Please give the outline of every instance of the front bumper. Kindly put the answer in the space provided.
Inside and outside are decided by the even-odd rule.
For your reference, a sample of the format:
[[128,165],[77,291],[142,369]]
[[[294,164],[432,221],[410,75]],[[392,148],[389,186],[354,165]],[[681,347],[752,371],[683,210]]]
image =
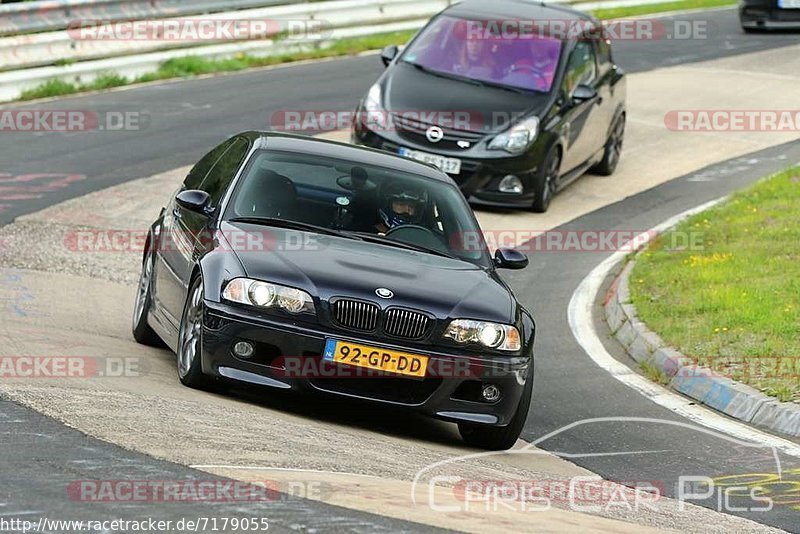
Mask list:
[[[462,160],[461,171],[458,175],[448,175],[455,181],[468,201],[475,204],[499,207],[530,207],[535,197],[535,181],[539,170],[540,158],[536,157],[537,150],[531,150],[518,156],[514,156],[500,151],[490,151],[482,148],[483,142],[474,144],[468,149],[448,148],[446,144],[434,145],[416,140],[419,136],[391,130],[376,132],[360,124],[354,124],[351,134],[351,141],[355,144],[383,150],[395,154],[403,147]],[[519,194],[499,192],[498,184],[507,175],[514,175],[519,177],[523,184],[523,192]]]
[[[470,422],[498,426],[507,425],[516,411],[532,361],[531,357],[481,356],[447,353],[437,350],[424,350],[360,338],[355,335],[338,331],[326,331],[321,325],[254,316],[237,307],[206,301],[201,356],[203,374],[282,389],[319,392],[324,394],[348,397],[379,403],[406,407],[433,417],[454,422]],[[467,359],[471,373],[467,376],[427,376],[423,379],[377,376],[352,377],[352,372],[319,375],[317,365],[330,370],[338,365],[321,361],[325,343],[328,337],[429,356],[429,367],[440,369],[456,368],[455,362]],[[468,394],[475,391],[475,382],[494,384],[500,388],[501,398],[493,404],[474,399]],[[239,340],[251,341],[256,347],[256,355],[247,361],[233,355],[232,347]],[[303,366],[303,372],[287,372],[286,359],[295,357],[315,365]],[[477,380],[473,370],[481,368],[483,372]]]

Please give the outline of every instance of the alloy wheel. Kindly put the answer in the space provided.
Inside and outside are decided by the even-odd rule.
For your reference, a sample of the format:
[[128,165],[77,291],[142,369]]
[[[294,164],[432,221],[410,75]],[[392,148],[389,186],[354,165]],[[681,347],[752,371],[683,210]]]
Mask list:
[[138,288],[135,301],[133,319],[134,330],[140,322],[144,313],[149,295],[152,276],[154,259],[151,251],[147,256],[142,267],[139,280]]
[[200,347],[202,331],[203,297],[203,290],[202,283],[197,283],[192,291],[191,296],[187,304],[182,324],[179,348],[178,353],[178,373],[181,378],[186,377],[190,371],[195,360],[200,351]]

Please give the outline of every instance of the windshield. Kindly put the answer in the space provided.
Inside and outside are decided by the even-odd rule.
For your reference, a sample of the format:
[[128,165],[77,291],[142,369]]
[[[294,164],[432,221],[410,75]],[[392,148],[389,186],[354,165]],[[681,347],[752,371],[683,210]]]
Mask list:
[[[243,177],[237,185],[225,211],[225,220],[239,219],[270,224],[276,219],[317,226],[321,233],[324,229],[335,230],[343,236],[456,258],[485,267],[490,264],[482,234],[468,205],[455,185],[389,168],[354,163],[334,158],[289,152],[262,150],[253,156]],[[313,227],[301,228],[309,231],[314,231]]]
[[563,43],[558,39],[537,35],[507,36],[491,32],[493,25],[484,21],[476,21],[441,16],[431,22],[403,54],[402,61],[436,72],[519,89],[546,92],[551,90]]

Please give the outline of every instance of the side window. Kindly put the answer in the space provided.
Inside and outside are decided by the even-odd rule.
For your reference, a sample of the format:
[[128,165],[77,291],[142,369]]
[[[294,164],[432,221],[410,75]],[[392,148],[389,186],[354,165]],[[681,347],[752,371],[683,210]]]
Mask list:
[[601,75],[603,75],[612,67],[611,48],[610,40],[604,39],[596,39],[597,61]]
[[229,148],[219,159],[207,175],[200,188],[209,193],[211,200],[211,205],[216,206],[223,196],[234,177],[238,169],[247,153],[249,146],[249,142],[245,139],[241,137],[237,137],[233,141]]
[[597,77],[597,69],[592,41],[587,40],[583,40],[578,42],[571,54],[568,63],[565,78],[565,89],[568,95],[572,95],[572,93],[577,86],[583,84],[591,84]]
[[184,182],[185,188],[191,190],[200,189],[204,179],[213,165],[232,144],[235,139],[229,139],[224,142],[213,149],[199,160],[190,171]]

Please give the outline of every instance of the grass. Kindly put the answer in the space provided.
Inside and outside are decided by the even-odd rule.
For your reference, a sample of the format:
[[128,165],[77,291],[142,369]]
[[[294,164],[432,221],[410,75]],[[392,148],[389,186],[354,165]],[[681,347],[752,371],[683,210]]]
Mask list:
[[[28,100],[70,95],[82,92],[101,90],[131,84],[225,72],[233,72],[253,68],[304,60],[351,55],[370,50],[379,49],[391,44],[401,44],[406,42],[417,32],[410,30],[355,38],[342,39],[327,47],[306,50],[274,56],[261,57],[243,54],[227,59],[210,59],[198,56],[188,56],[165,61],[156,71],[142,75],[134,79],[129,79],[112,72],[99,77],[94,81],[86,83],[73,83],[60,80],[51,80],[21,93],[19,100]],[[591,13],[601,19],[614,19],[629,16],[677,10],[733,5],[736,0],[677,0],[660,4],[595,10]],[[72,65],[74,60],[62,59],[56,61],[55,65]]]
[[20,96],[20,100],[28,100],[73,94],[81,92],[106,89],[126,85],[130,83],[127,78],[116,73],[111,72],[100,75],[91,82],[84,84],[75,84],[57,79],[50,80],[32,89],[23,91]]
[[[702,365],[709,365],[718,373],[749,384],[783,401],[800,401],[800,225],[800,167],[796,167],[757,183],[749,189],[738,193],[725,203],[691,218],[654,241],[638,258],[631,277],[631,297],[641,319],[667,342]],[[689,233],[703,238],[692,246],[687,246]]]
[[657,367],[653,364],[649,362],[642,362],[640,365],[640,369],[646,377],[652,381],[664,386],[668,385],[670,383],[670,379],[663,370]]
[[592,14],[599,19],[615,19],[640,15],[662,13],[674,11],[711,8],[736,5],[736,0],[676,0],[650,5],[644,5],[592,10]]
[[23,91],[19,99],[28,100],[68,95],[82,92],[100,90],[135,83],[139,83],[176,78],[183,78],[206,74],[241,71],[246,69],[286,63],[303,60],[352,55],[369,50],[379,49],[391,44],[405,43],[413,35],[414,31],[401,31],[349,39],[340,40],[328,47],[264,57],[242,54],[226,59],[213,59],[197,56],[188,56],[165,61],[156,71],[142,75],[132,80],[112,72],[100,76],[92,82],[76,84],[60,80],[50,80],[32,89]]

